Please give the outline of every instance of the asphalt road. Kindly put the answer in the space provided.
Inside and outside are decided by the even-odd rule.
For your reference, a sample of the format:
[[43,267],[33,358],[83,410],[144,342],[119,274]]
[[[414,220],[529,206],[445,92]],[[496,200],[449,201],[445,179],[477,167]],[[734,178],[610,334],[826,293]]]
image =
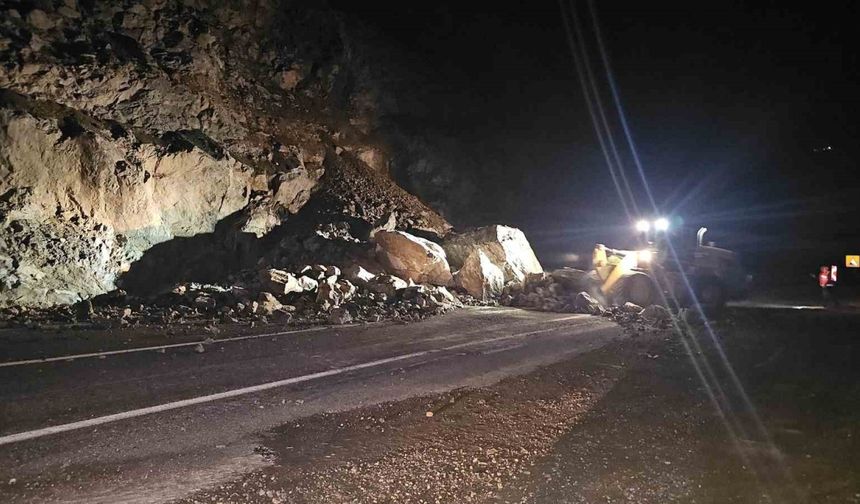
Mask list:
[[603,319],[581,315],[549,314],[510,309],[480,309],[472,307],[416,324],[378,324],[297,332],[209,343],[200,354],[193,345],[104,355],[81,348],[75,353],[96,353],[88,357],[47,362],[7,363],[0,368],[0,502],[164,502],[236,477],[268,463],[257,451],[260,437],[273,428],[319,413],[341,411],[459,388],[484,386],[601,347],[623,335],[618,327]]

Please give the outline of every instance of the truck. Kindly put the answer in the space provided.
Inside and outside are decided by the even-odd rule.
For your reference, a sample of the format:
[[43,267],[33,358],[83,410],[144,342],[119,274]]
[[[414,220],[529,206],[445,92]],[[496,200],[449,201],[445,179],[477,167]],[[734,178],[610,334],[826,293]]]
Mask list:
[[695,240],[669,240],[669,221],[663,217],[652,222],[643,219],[636,224],[642,246],[636,250],[622,250],[609,248],[602,244],[596,244],[592,256],[592,279],[598,285],[600,293],[612,304],[634,303],[640,306],[655,304],[684,307],[697,302],[706,309],[718,309],[723,307],[728,300],[745,298],[753,278],[744,271],[736,253],[703,241],[707,228],[699,228]]

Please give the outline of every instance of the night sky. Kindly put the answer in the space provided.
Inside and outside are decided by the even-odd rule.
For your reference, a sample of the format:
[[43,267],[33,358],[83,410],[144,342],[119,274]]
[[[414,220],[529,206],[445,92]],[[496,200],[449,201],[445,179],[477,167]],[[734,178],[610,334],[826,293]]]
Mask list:
[[[781,2],[627,2],[604,0],[595,5],[625,113],[659,210],[690,226],[707,225],[718,239],[752,256],[766,256],[783,249],[807,256],[833,254],[860,244],[857,211],[860,207],[860,177],[854,160],[858,159],[858,49],[858,5],[854,2],[812,2],[800,7],[784,7]],[[623,242],[629,230],[587,111],[557,2],[528,2],[491,8],[465,2],[451,6],[392,8],[383,3],[363,4],[361,15],[435,75],[434,92],[444,98],[438,112],[482,148],[492,141],[508,162],[485,182],[489,201],[505,201],[490,212],[498,220],[522,226],[546,254],[572,248],[586,250],[596,241]],[[629,179],[638,179],[618,122],[594,35],[594,27],[587,2],[575,2],[603,103]],[[644,190],[636,183],[633,187],[639,206],[648,209]]]

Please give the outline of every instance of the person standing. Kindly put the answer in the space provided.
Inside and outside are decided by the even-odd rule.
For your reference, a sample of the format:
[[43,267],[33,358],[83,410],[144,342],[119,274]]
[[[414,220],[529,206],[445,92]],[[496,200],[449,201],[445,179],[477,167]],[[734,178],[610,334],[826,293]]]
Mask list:
[[818,275],[818,281],[822,294],[822,302],[825,307],[830,306],[838,306],[838,300],[834,293],[835,284],[837,280],[837,270],[836,266],[831,266],[821,265]]

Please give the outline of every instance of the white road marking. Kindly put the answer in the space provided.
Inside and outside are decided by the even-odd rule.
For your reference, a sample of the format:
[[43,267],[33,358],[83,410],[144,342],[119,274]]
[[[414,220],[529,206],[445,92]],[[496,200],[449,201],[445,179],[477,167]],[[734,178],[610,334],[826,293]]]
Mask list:
[[[69,362],[80,359],[93,358],[101,358],[106,356],[184,347],[192,347],[200,344],[204,345],[280,336],[325,330],[335,328],[339,329],[379,324],[374,322],[367,322],[358,324],[347,324],[336,326],[322,326],[295,330],[218,339],[200,340],[189,342],[114,350],[77,354],[73,354],[51,357],[5,362],[0,362],[0,368],[62,361]],[[552,320],[550,322],[556,322],[585,317],[587,315],[574,315]],[[502,309],[493,313],[504,313],[508,311],[518,311],[518,309]],[[471,331],[463,334],[469,334],[482,331],[481,330]],[[477,307],[487,309],[493,307]],[[427,341],[432,341],[439,338],[434,338]],[[447,336],[440,339],[449,339]]]
[[245,395],[321,378],[347,373],[353,371],[375,367],[436,353],[500,341],[545,333],[564,329],[564,326],[551,328],[462,343],[446,347],[409,353],[391,357],[300,376],[188,399],[181,400],[80,421],[32,430],[0,437],[0,445],[4,445],[33,439],[49,435],[67,432],[133,418]]
[[[320,326],[311,328],[253,335],[241,336],[229,338],[200,340],[189,342],[143,347],[139,347],[124,349],[89,353],[75,354],[45,358],[33,359],[0,363],[0,367],[9,367],[60,361],[71,361],[79,359],[101,357],[105,356],[183,347],[194,346],[201,344],[213,344],[263,338],[318,331],[331,328],[330,326]],[[351,324],[349,325],[338,326],[338,328],[353,327],[361,324]]]
[[806,310],[825,310],[825,307],[821,305],[795,305],[775,303],[762,303],[746,301],[741,301],[737,302],[730,302],[726,305],[733,308],[772,309]]

